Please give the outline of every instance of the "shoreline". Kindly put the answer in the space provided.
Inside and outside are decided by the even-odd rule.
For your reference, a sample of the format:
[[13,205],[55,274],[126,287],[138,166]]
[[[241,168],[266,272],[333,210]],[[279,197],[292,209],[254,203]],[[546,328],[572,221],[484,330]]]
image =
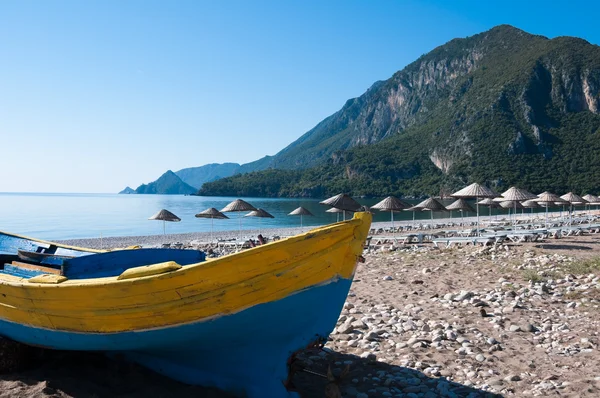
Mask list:
[[[183,233],[160,235],[125,236],[84,238],[56,240],[57,243],[96,249],[111,249],[139,245],[143,247],[159,247],[163,244],[183,243],[184,245],[193,242],[207,244],[211,242],[211,232],[190,232]],[[402,226],[436,224],[445,224],[454,223],[456,228],[462,228],[461,224],[466,224],[464,228],[476,224],[477,216],[461,217],[425,219],[410,220],[394,221],[394,227]],[[297,235],[329,224],[325,224],[321,226],[266,228],[260,230],[261,234],[268,239],[274,236],[285,237]],[[240,232],[237,230],[213,231],[213,244],[217,239],[239,241]],[[256,239],[258,235],[258,229],[242,229],[241,233],[243,240]],[[385,222],[372,222],[371,229],[389,228],[393,225],[390,220]],[[481,223],[490,216],[480,216]],[[499,220],[507,220],[506,216],[497,218]]]
[[[54,240],[57,243],[95,249],[112,249],[138,245],[147,248],[160,247],[164,244],[170,244],[181,243],[185,246],[205,246],[220,240],[239,242],[240,230],[220,230],[213,232],[211,237],[211,232],[192,232],[158,235],[137,235],[67,239]],[[394,220],[393,226],[398,227],[415,226],[433,224],[445,224],[441,229],[447,228],[460,229],[476,226],[477,216],[458,217],[408,220]],[[281,237],[289,237],[331,224],[305,226],[266,228],[260,229],[260,234],[266,238]],[[480,224],[484,225],[489,221],[509,221],[512,219],[507,214],[495,215],[490,216],[484,213],[479,216]],[[243,242],[249,239],[257,240],[259,229],[242,229],[241,234]],[[392,228],[392,221],[378,221],[372,223],[371,228],[376,230]],[[517,213],[516,220],[531,219],[532,213]],[[545,213],[539,212],[534,214],[533,219],[540,220],[545,219]],[[553,220],[559,217],[559,212],[550,212],[547,220]],[[574,217],[597,214],[594,210],[589,212],[574,214]],[[427,230],[436,230],[441,228],[431,228]]]

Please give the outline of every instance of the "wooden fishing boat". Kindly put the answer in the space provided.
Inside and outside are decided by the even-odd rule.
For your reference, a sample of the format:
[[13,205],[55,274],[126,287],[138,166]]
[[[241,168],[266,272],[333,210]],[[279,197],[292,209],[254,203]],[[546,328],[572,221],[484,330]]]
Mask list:
[[[129,359],[185,383],[212,386],[243,396],[254,397],[287,397],[288,362],[295,352],[313,344],[323,343],[334,328],[346,297],[371,224],[371,214],[360,211],[350,220],[311,230],[306,233],[215,259],[205,260],[203,253],[191,250],[147,249],[98,252],[54,244],[58,255],[70,257],[54,261],[24,262],[21,256],[2,247],[4,264],[0,272],[0,335],[27,344],[63,350],[101,351],[121,354]],[[37,252],[34,242],[27,247],[17,247],[22,251]]]

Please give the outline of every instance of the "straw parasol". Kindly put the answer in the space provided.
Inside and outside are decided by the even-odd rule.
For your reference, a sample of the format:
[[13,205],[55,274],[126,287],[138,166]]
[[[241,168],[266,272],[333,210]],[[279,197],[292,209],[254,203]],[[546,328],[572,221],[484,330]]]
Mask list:
[[301,227],[303,226],[302,219],[303,216],[314,216],[309,210],[301,206],[300,206],[288,214],[289,215],[299,215],[300,217],[300,221]]
[[390,211],[391,217],[392,231],[394,231],[394,221],[393,214],[396,210],[396,212],[412,207],[409,204],[393,196],[389,196],[384,199],[371,207],[371,209],[376,209],[380,211]]
[[[252,211],[245,215],[243,216],[246,217],[257,217],[262,219],[263,218],[274,218],[274,216],[264,210],[260,208],[257,209]],[[259,234],[261,233],[261,229],[259,225]]]
[[413,206],[403,210],[406,211],[412,211],[413,213],[413,222],[412,224],[414,228],[415,219],[415,215],[417,210],[423,210],[419,207],[416,205]]
[[338,223],[339,221],[339,214],[341,213],[345,213],[345,211],[340,209],[335,208],[331,208],[327,210],[326,211],[326,212],[331,213],[336,213],[336,219]]
[[514,207],[514,211],[512,215],[513,223],[513,230],[515,227],[515,220],[516,210],[518,209],[522,209],[524,208],[520,202],[516,201],[508,201],[504,200],[506,201],[498,202],[500,207],[506,209],[508,209],[509,215],[510,218],[510,210]]
[[591,212],[591,205],[595,205],[598,207],[599,204],[600,206],[600,199],[599,197],[592,194],[588,194],[581,197],[584,199],[588,202],[589,208]]
[[433,198],[429,198],[425,200],[414,206],[414,207],[423,211],[431,211],[431,218],[433,221],[433,212],[436,211],[446,211],[446,209],[443,204],[440,203],[440,202]]
[[537,199],[538,197],[532,193],[524,189],[521,189],[513,186],[506,191],[501,195],[504,200],[514,202],[520,202],[532,199]]
[[521,202],[521,206],[522,204],[523,208],[530,208],[531,210],[531,214],[533,214],[533,209],[541,207],[537,202],[535,199],[531,199],[523,202]]
[[[537,199],[537,196],[528,191],[524,189],[518,188],[513,186],[503,193],[501,196],[504,201],[508,201],[513,203],[514,211],[513,215],[516,215],[516,208],[523,208],[520,206],[520,202],[532,199]],[[516,217],[514,217],[513,225],[513,229],[516,229],[515,220],[516,222]]]
[[162,220],[163,222],[163,234],[166,234],[166,223],[167,221],[172,222],[179,222],[182,220],[181,219],[171,212],[165,209],[161,209],[160,211],[149,218],[149,220]]
[[592,194],[587,194],[582,197],[589,205],[597,205],[599,202],[600,204],[600,199],[599,197]]
[[221,212],[214,208],[209,208],[195,215],[196,218],[210,218],[211,220],[211,243],[213,240],[213,229],[214,219],[229,219],[229,217],[228,217]]
[[452,220],[452,210],[459,210],[461,213],[461,217],[462,219],[464,215],[464,211],[471,212],[475,212],[475,209],[470,205],[463,199],[461,198],[452,203],[445,208],[450,211],[451,218]]
[[555,194],[546,191],[538,195],[537,199],[532,199],[535,201],[542,204],[546,209],[545,214],[545,222],[546,228],[548,225],[548,208],[552,205],[559,205],[562,203],[566,203],[561,197]]
[[[478,202],[480,198],[492,198],[498,196],[494,191],[478,183],[474,183],[458,191],[451,195],[452,197],[459,198],[475,198],[477,202]],[[476,204],[477,220],[477,230],[478,236],[480,232],[479,223],[479,203]]]
[[491,221],[491,216],[492,208],[498,208],[500,207],[498,203],[491,198],[486,198],[479,201],[478,200],[477,205],[481,205],[489,207],[489,217]]
[[524,207],[520,202],[516,201],[501,201],[503,202],[499,202],[500,207],[507,209],[512,209],[510,208],[519,209],[524,209]]
[[576,205],[586,204],[588,202],[580,196],[571,192],[570,192],[566,194],[561,196],[561,200],[562,199],[570,204],[569,213],[569,224],[572,224],[572,216],[573,206]]
[[337,195],[320,202],[318,203],[325,205],[336,208],[342,210],[344,219],[345,221],[345,211],[350,211],[354,212],[359,210],[361,207],[361,205],[347,194],[342,193]]
[[[227,212],[237,212],[252,211],[257,210],[255,207],[241,199],[236,199],[235,201],[231,202],[220,211],[224,213]],[[242,239],[242,222],[241,224],[242,217],[238,217],[239,221],[240,243]]]

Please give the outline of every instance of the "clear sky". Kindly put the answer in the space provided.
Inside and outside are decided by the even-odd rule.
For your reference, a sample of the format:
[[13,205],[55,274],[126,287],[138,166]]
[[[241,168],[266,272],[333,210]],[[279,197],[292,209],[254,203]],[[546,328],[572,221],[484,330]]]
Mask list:
[[549,37],[566,35],[581,37],[595,44],[600,43],[600,2],[554,1],[322,1],[259,1],[43,0],[0,0],[0,143],[2,151],[0,192],[114,192],[154,180],[165,171],[217,162],[248,162],[279,151],[329,115],[340,109],[347,99],[361,95],[374,81],[385,80],[421,55],[455,37],[467,37],[503,23]]

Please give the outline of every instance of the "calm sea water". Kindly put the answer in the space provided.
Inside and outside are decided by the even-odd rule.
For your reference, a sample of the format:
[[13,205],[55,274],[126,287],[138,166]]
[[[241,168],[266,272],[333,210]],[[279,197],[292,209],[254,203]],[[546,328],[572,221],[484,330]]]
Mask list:
[[[159,221],[151,221],[147,219],[161,209],[165,208],[181,218],[182,222],[166,224],[167,233],[208,232],[211,227],[211,219],[195,219],[195,214],[210,207],[220,209],[237,198],[229,197],[209,197],[162,195],[73,194],[37,193],[0,193],[0,230],[51,240],[116,236],[156,235],[163,233],[163,223]],[[303,206],[313,213],[314,217],[303,216],[303,225],[308,226],[323,225],[337,221],[337,214],[326,213],[327,207],[319,204],[317,199],[294,199],[242,198],[256,207],[264,209],[273,215],[275,219],[261,219],[246,217],[242,219],[242,229],[252,229],[300,226],[300,217],[286,215],[299,206]],[[245,213],[228,213],[230,220],[214,220],[214,230],[238,230],[239,217]],[[394,220],[408,220],[413,218],[413,212],[401,212],[394,215]],[[390,212],[378,213],[374,217],[374,221],[390,221]],[[369,206],[375,204],[380,199],[359,199],[360,203]],[[430,219],[430,212],[416,213],[416,219]],[[448,212],[435,215],[436,218],[448,217]],[[481,214],[488,214],[487,209],[483,209]],[[459,213],[455,212],[455,217],[459,217]]]

